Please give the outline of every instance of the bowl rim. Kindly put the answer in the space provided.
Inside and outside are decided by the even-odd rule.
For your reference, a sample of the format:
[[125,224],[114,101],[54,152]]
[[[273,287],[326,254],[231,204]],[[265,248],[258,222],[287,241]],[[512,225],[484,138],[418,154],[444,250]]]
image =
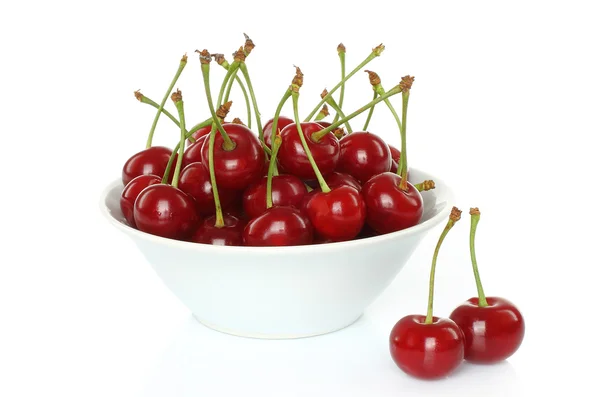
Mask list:
[[272,246],[266,247],[244,246],[225,246],[211,245],[171,239],[142,232],[116,219],[106,204],[106,200],[111,191],[122,184],[122,179],[118,178],[109,183],[102,191],[99,202],[101,212],[109,221],[114,226],[123,232],[153,243],[172,247],[201,252],[209,251],[216,253],[236,252],[236,254],[247,253],[252,255],[259,254],[270,254],[283,251],[287,254],[302,253],[308,250],[320,252],[325,251],[360,247],[414,235],[428,230],[436,226],[449,216],[455,198],[452,189],[441,179],[427,172],[411,167],[413,171],[427,174],[436,184],[436,189],[442,185],[444,190],[445,204],[436,215],[412,227],[387,234],[347,241],[293,246]]

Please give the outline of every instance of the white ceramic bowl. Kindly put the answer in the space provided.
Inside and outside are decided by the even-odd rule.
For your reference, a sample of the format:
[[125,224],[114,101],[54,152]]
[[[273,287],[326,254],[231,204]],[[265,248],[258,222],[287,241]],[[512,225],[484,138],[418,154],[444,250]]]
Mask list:
[[209,327],[226,333],[250,337],[275,339],[314,336],[339,330],[355,322],[369,305],[386,289],[409,259],[426,233],[448,217],[453,201],[451,189],[438,178],[411,167],[410,179],[414,181],[433,179],[437,188],[423,193],[425,208],[421,223],[408,229],[385,235],[347,242],[293,247],[227,247],[198,244],[168,239],[141,232],[127,225],[120,209],[119,199],[123,186],[120,180],[111,183],[105,190],[101,199],[101,210],[113,225],[131,238],[166,285],[191,311],[197,320]]

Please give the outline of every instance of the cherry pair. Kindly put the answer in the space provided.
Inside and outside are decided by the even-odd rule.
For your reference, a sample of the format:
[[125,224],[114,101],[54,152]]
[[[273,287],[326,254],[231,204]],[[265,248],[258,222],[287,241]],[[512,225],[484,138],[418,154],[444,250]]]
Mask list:
[[461,211],[455,207],[451,211],[450,218],[439,239],[434,252],[430,275],[429,296],[427,315],[408,315],[399,320],[392,328],[389,339],[390,352],[393,360],[406,374],[425,379],[436,379],[449,375],[465,360],[477,363],[493,363],[504,360],[516,352],[520,346],[524,337],[525,326],[522,314],[513,303],[501,297],[486,297],[481,284],[474,249],[475,231],[480,218],[479,208],[470,208],[471,220],[470,247],[472,264],[478,292],[478,297],[471,298],[456,308],[447,319],[433,316],[433,290],[436,262],[441,245],[448,232],[461,217]]

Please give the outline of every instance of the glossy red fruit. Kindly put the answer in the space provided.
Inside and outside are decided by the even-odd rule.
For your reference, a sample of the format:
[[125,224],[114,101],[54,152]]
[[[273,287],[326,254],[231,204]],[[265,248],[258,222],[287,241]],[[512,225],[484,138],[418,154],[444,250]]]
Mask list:
[[[192,134],[192,136],[196,141],[200,138],[204,136],[207,136],[210,132],[212,127],[213,126],[209,125],[199,129]],[[188,138],[186,145],[190,145],[193,143],[191,139]]]
[[[206,216],[215,213],[215,208],[214,197],[209,173],[201,163],[196,162],[188,165],[181,171],[178,186],[181,190],[193,197],[196,203],[199,215]],[[218,188],[220,202],[223,209],[227,209],[233,204],[237,197],[238,192],[234,190],[221,188]]]
[[[299,137],[296,124],[290,124],[281,131],[282,144],[279,150],[278,160],[281,170],[286,173],[295,175],[301,179],[312,180],[316,179],[316,176],[305,152]],[[323,128],[318,123],[312,122],[303,122],[301,126],[305,138],[316,164],[320,171],[324,176],[334,171],[338,163],[340,151],[339,143],[336,137],[330,132],[318,142],[313,141],[311,137],[313,133],[321,130]]]
[[154,184],[160,184],[162,179],[161,177],[154,175],[140,175],[129,182],[123,189],[120,200],[120,208],[125,218],[129,225],[135,228],[136,226],[134,216],[134,203],[141,191],[147,187]]
[[348,135],[340,140],[340,158],[338,163],[337,170],[351,175],[363,184],[369,180],[373,176],[389,171],[391,166],[391,155],[389,147],[385,141],[377,135],[368,132],[358,131]]
[[203,244],[219,245],[224,246],[241,246],[243,242],[243,231],[246,224],[242,220],[230,214],[223,214],[224,222],[224,226],[219,228],[215,226],[216,217],[214,215],[205,219],[194,233],[190,241]]
[[362,187],[358,180],[352,176],[348,174],[339,172],[333,172],[324,177],[324,179],[328,186],[332,189],[336,187],[343,186],[349,186],[354,188],[358,191],[361,191]]
[[404,317],[397,322],[390,333],[389,342],[391,356],[398,367],[408,374],[423,379],[435,379],[445,377],[455,370],[462,363],[464,356],[464,338],[461,330],[452,320],[443,318],[433,317],[433,322],[429,324],[424,324],[426,316],[422,315],[410,315]]
[[[274,119],[269,119],[263,128],[263,133],[265,144],[271,149],[271,137]],[[281,131],[286,126],[294,123],[294,120],[284,116],[280,115],[278,119],[277,125],[277,129]]]
[[[165,172],[167,164],[172,153],[172,150],[163,146],[153,146],[135,154],[126,161],[122,170],[122,180],[124,187],[134,178],[140,175],[148,175],[150,174],[162,177]],[[175,168],[173,165],[170,172],[169,181],[170,182]],[[178,158],[176,156],[174,162],[174,164]]]
[[185,149],[184,154],[182,161],[182,169],[188,165],[195,162],[201,163],[202,161],[201,152],[203,143],[208,137],[208,135],[205,135],[198,138],[195,142],[190,145]]
[[[265,155],[262,147],[258,139],[250,129],[240,124],[224,124],[223,128],[236,146],[231,151],[224,148],[224,142],[220,132],[215,135],[214,156],[214,164],[217,186],[229,189],[242,190],[252,183],[258,180],[264,175]],[[209,139],[206,139],[202,147],[202,162],[208,171]]]
[[468,300],[459,306],[451,313],[450,317],[461,329],[465,337],[465,359],[472,362],[483,363],[492,363],[504,360],[516,352],[524,339],[525,325],[522,314],[514,304],[504,298],[496,297],[487,297],[488,306],[482,308],[478,304],[478,298],[474,297]]
[[333,241],[344,241],[353,239],[358,235],[364,225],[366,216],[366,207],[363,199],[360,193],[354,188],[347,186],[340,186],[327,193],[318,190],[310,199],[306,205],[306,211],[311,222],[317,234],[326,239]]
[[253,219],[249,221],[244,230],[243,237],[244,246],[291,246],[312,244],[313,240],[313,227],[298,209],[290,207],[272,207]]
[[[272,196],[273,206],[282,207],[288,206],[292,207],[299,208],[303,198],[307,191],[306,187],[300,179],[292,175],[286,174],[272,177]],[[262,179],[249,186],[242,195],[242,199],[244,211],[250,218],[255,218],[266,211],[266,202],[267,176]]]
[[140,192],[134,204],[134,217],[137,228],[141,231],[163,237],[182,240],[188,238],[197,225],[200,219],[196,209],[196,204],[190,196],[181,190],[170,185],[164,184],[155,184],[149,186]]
[[423,200],[419,191],[412,184],[407,183],[408,190],[404,191],[399,187],[401,179],[398,175],[390,172],[386,172],[373,177],[364,184],[361,192],[363,196],[367,209],[367,217],[366,222],[376,231],[381,234],[385,234],[404,229],[418,224],[423,214]]

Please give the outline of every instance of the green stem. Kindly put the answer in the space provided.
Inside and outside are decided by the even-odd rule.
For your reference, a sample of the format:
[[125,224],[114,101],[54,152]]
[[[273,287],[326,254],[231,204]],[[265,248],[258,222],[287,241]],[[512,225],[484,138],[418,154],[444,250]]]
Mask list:
[[272,142],[272,153],[270,161],[269,166],[267,177],[266,200],[266,208],[268,209],[273,206],[272,189],[272,179],[275,174],[276,164],[276,160],[277,154],[282,142],[281,136],[278,134],[273,137]]
[[156,102],[145,96],[138,91],[136,91],[135,94],[136,98],[142,103],[148,104],[155,108],[156,109],[158,109],[166,116],[171,120],[179,127],[179,122],[169,111],[165,109],[160,107]]
[[240,62],[240,68],[244,76],[252,102],[254,110],[256,123],[257,123],[258,133],[258,138],[265,148],[264,139],[264,133],[261,122],[260,115],[255,94],[245,62]]
[[231,65],[228,66],[226,75],[225,76],[222,82],[218,97],[217,104],[217,108],[221,106],[227,100],[223,100],[226,90],[226,88],[229,82],[232,75],[236,74],[239,68],[239,63],[238,61],[234,61]]
[[[384,101],[387,106],[392,114],[397,124],[401,137],[402,142],[404,142],[403,147],[404,151],[406,146],[405,141],[406,130],[402,127],[405,125],[404,122],[401,122],[399,117],[397,113],[388,98],[384,100]],[[385,95],[385,90],[381,84],[378,84],[372,88],[375,90],[376,95]],[[406,173],[403,173],[403,168],[399,165],[397,173],[402,178],[406,178]],[[406,110],[403,102],[403,121],[406,121]]]
[[460,210],[454,207],[450,216],[449,220],[440,236],[434,252],[432,261],[429,284],[429,294],[427,312],[426,318],[424,324],[432,324],[433,320],[433,309],[434,287],[435,272],[438,254],[443,241],[450,230],[454,225],[460,218]]
[[410,91],[404,91],[402,94],[402,109],[401,136],[401,154],[400,163],[398,169],[398,173],[401,177],[400,189],[406,191],[407,189],[407,176],[408,168],[407,164],[406,137],[406,122],[408,102],[410,94]]
[[[380,55],[384,48],[383,44],[375,47],[369,56],[364,60],[344,78],[329,92],[328,96],[330,96],[355,74],[374,59]],[[319,102],[311,112],[305,119],[304,121],[310,121],[313,117],[319,110],[326,101],[327,96]]]
[[319,121],[323,120],[325,117],[329,115],[329,112],[326,104],[324,104],[322,108],[317,115],[316,115],[314,120],[318,122]]
[[[329,104],[336,112],[336,118],[339,114],[344,120],[346,117],[341,108],[335,101],[333,98],[329,97],[327,100],[327,104]],[[347,121],[343,124],[345,124],[348,134],[353,132],[350,125],[348,121]],[[336,120],[336,119],[335,120],[334,118],[334,123]]]
[[177,108],[180,121],[181,138],[179,144],[179,152],[172,182],[172,186],[176,188],[178,187],[179,177],[181,170],[182,163],[184,155],[184,149],[186,138],[185,121],[183,100],[180,99],[174,102]]
[[[367,118],[363,127],[363,131],[367,131],[368,126],[370,122],[372,115],[374,111],[375,107],[371,107],[368,114]],[[377,98],[378,94],[375,90],[374,93],[373,100],[375,100]]]
[[470,241],[470,252],[472,265],[478,293],[478,303],[479,307],[487,307],[488,303],[481,282],[476,259],[475,250],[475,236],[478,223],[480,219],[480,213],[478,208],[472,208],[470,212],[471,218]]
[[388,98],[401,92],[400,86],[396,86],[390,90],[383,95],[378,97],[349,115],[328,127],[316,132],[312,134],[311,138],[315,141],[319,141],[323,137],[329,132],[335,129],[346,122],[346,121],[350,120]]
[[[248,93],[243,83],[239,77],[239,76],[235,75],[234,77],[240,88],[244,97],[246,105],[247,115],[247,127],[251,129],[252,123],[252,115],[251,117],[252,110],[250,102],[248,95]],[[229,87],[228,90],[225,100],[226,103],[229,97]]]
[[[345,55],[346,53],[345,48],[341,43],[338,47],[338,55],[340,60],[341,70],[341,80],[344,81],[346,73],[345,70]],[[342,83],[340,90],[340,94],[338,104],[339,102],[339,108],[341,109],[343,105],[344,98],[345,92],[345,83]],[[338,112],[334,118],[333,122],[337,122],[340,116],[344,117],[342,113]],[[349,134],[352,131],[348,130]]]
[[282,109],[286,102],[292,94],[292,91],[289,89],[287,89],[276,109],[272,125],[271,137],[274,138],[277,134],[278,120]]
[[185,66],[187,63],[187,55],[184,55],[181,60],[178,69],[167,90],[159,106],[151,127],[150,132],[147,139],[146,148],[150,148],[152,146],[152,142],[155,129],[157,125],[158,120],[161,114],[165,104]]
[[304,134],[302,130],[298,113],[298,102],[299,92],[292,92],[293,106],[294,118],[297,129],[299,136],[301,142],[304,150],[316,176],[322,191],[325,193],[329,193],[331,190],[325,181],[314,159],[306,141]]
[[209,173],[213,195],[214,200],[215,204],[216,214],[215,227],[219,228],[224,227],[224,222],[222,210],[219,197],[214,165],[214,151],[216,132],[216,123],[213,123],[210,134],[209,139],[208,164],[209,166]]
[[[223,140],[224,140],[223,147],[224,150],[233,150],[235,147],[235,145],[223,128],[219,119],[216,114],[214,106],[212,101],[212,97],[210,87],[210,81],[209,77],[210,69],[210,63],[202,63],[201,68],[203,76],[205,91],[210,112],[212,116],[213,120],[222,136]],[[221,105],[219,102],[219,106]]]
[[425,180],[425,181],[412,185],[420,192],[431,190],[435,188],[435,182],[432,180]]

